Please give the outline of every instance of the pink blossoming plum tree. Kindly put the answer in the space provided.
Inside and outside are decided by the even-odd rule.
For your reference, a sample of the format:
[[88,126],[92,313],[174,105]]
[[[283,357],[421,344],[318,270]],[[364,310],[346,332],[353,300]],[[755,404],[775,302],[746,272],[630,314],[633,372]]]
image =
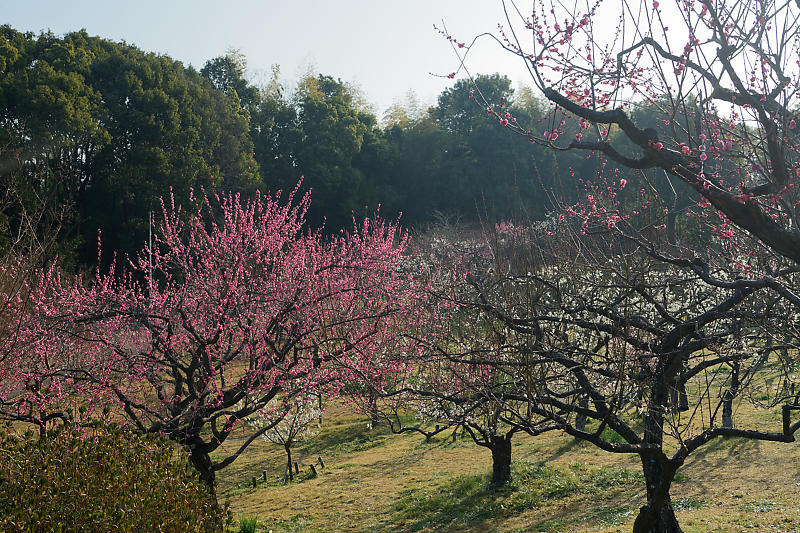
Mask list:
[[252,442],[280,422],[279,415],[241,439],[229,438],[244,419],[278,401],[285,405],[310,393],[336,393],[343,383],[365,370],[375,377],[383,370],[374,358],[391,338],[398,347],[394,328],[405,321],[413,300],[412,284],[397,268],[407,241],[396,225],[369,218],[349,232],[327,240],[303,226],[309,195],[297,199],[294,191],[284,202],[280,194],[244,201],[237,195],[191,198],[191,209],[183,210],[171,199],[165,204],[154,243],[122,269],[119,258],[108,272],[97,272],[93,279],[67,278],[54,267],[42,272],[31,290],[31,306],[17,302],[22,321],[20,348],[3,359],[4,417],[41,423],[47,415],[81,404],[88,405],[87,418],[102,411],[139,431],[162,434],[186,447],[202,481],[213,487],[215,472],[232,463]]

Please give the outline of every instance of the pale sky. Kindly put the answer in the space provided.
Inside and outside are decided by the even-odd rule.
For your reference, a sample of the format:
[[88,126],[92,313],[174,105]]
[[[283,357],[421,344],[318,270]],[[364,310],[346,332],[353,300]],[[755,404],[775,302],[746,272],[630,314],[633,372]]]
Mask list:
[[[330,75],[358,85],[380,118],[387,107],[396,101],[403,103],[409,90],[414,90],[423,104],[433,104],[437,95],[455,81],[431,76],[431,72],[444,75],[457,69],[458,61],[448,42],[433,29],[443,20],[451,34],[463,42],[482,32],[494,32],[503,18],[500,0],[237,0],[219,1],[197,0],[103,0],[0,0],[0,24],[8,24],[20,31],[51,31],[58,35],[85,28],[88,33],[117,41],[123,40],[146,51],[164,54],[200,69],[208,59],[224,54],[229,47],[239,49],[247,57],[251,80],[268,75],[272,64],[280,64],[282,79],[290,84],[307,71]],[[503,52],[487,40],[471,54],[469,65],[473,74],[500,72],[509,76],[516,86],[527,78],[519,59]]]

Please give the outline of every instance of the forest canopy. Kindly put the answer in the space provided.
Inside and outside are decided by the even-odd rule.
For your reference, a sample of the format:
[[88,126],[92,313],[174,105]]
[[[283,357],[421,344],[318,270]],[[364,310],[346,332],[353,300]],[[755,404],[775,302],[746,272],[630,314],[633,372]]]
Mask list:
[[[184,199],[191,190],[251,192],[292,189],[303,176],[303,187],[313,190],[314,201],[308,220],[332,233],[350,225],[352,217],[379,208],[387,217],[401,216],[406,227],[422,225],[443,214],[464,220],[544,217],[560,174],[579,167],[582,175],[592,174],[597,163],[592,157],[561,158],[557,166],[553,154],[491,123],[471,94],[469,80],[460,80],[440,95],[435,106],[421,112],[395,106],[381,123],[355,88],[330,75],[306,75],[291,92],[274,76],[271,83],[258,88],[246,79],[246,60],[235,51],[208,61],[199,72],[167,56],[144,52],[132,45],[89,36],[85,30],[64,35],[22,33],[6,25],[0,28],[0,174],[6,189],[17,193],[3,208],[4,240],[13,231],[22,211],[33,208],[70,213],[61,219],[60,254],[85,265],[95,261],[98,232],[102,233],[105,248],[129,254],[147,238],[150,212],[158,209],[157,201],[171,192]],[[543,105],[529,90],[513,91],[509,78],[496,74],[476,77],[485,97],[532,124],[546,115]],[[560,198],[571,198],[570,192],[558,191]]]

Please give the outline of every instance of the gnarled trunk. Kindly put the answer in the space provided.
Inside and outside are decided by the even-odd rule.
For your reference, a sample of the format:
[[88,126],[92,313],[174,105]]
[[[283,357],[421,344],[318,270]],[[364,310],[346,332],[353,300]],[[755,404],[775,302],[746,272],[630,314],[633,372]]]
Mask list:
[[666,469],[655,458],[641,456],[646,484],[647,504],[641,508],[634,523],[633,533],[682,533],[673,509],[671,503],[669,491],[675,472],[671,469]]
[[[587,423],[587,416],[578,411],[575,418],[575,428],[579,431],[585,431]],[[578,407],[585,409],[587,409],[589,404],[587,395],[581,395],[578,400]]]
[[689,411],[688,397],[685,381],[679,381],[679,383],[674,387],[670,389],[670,407],[672,411],[681,412]]
[[371,388],[369,392],[368,405],[368,409],[370,416],[370,427],[374,429],[379,423],[379,416],[377,404],[377,393]]
[[491,449],[493,465],[492,476],[492,484],[503,484],[511,481],[511,434],[505,437],[498,435],[492,435],[487,446]]
[[189,458],[192,465],[198,471],[200,482],[206,485],[212,495],[216,498],[215,473],[210,456],[207,452],[199,450],[197,446],[190,446],[191,452]]
[[647,502],[641,509],[635,520],[633,529],[633,533],[682,533],[672,507],[669,492],[676,469],[661,452],[663,441],[664,414],[669,406],[669,390],[663,381],[653,387],[648,410],[644,417],[644,442],[657,450],[652,452],[640,454],[646,485]]

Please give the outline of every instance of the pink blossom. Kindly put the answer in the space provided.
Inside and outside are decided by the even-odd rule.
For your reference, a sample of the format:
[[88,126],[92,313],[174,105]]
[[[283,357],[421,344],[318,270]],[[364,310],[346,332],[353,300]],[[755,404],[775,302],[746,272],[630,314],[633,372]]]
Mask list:
[[[88,280],[62,275],[55,266],[41,272],[30,289],[30,304],[20,311],[21,350],[2,361],[23,382],[36,382],[38,391],[12,395],[13,401],[36,407],[37,412],[63,411],[77,401],[88,402],[87,417],[105,417],[128,424],[145,418],[155,425],[178,424],[169,436],[174,438],[208,421],[208,416],[222,416],[223,426],[214,436],[197,436],[204,445],[222,445],[239,417],[253,414],[256,408],[239,402],[243,394],[256,406],[279,393],[286,402],[323,389],[333,395],[347,382],[366,377],[379,386],[397,365],[384,359],[382,350],[401,351],[395,328],[416,322],[415,285],[401,270],[407,238],[397,225],[370,217],[332,239],[306,228],[304,220],[311,197],[296,190],[282,197],[261,195],[246,201],[234,194],[195,198],[184,211],[171,197],[163,203],[154,243],[126,264],[127,273],[114,263]],[[43,361],[58,360],[57,374]],[[0,404],[8,401],[8,390],[0,390]],[[180,403],[180,421],[173,417]],[[236,419],[224,416],[236,412]]]

